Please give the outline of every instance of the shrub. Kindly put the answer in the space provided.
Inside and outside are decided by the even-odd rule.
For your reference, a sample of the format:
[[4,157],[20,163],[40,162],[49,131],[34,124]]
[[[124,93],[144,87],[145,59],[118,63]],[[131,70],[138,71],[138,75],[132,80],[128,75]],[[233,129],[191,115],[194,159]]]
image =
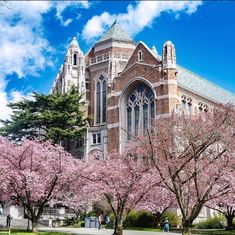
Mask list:
[[85,221],[79,221],[77,225],[77,227],[85,227]]
[[77,219],[74,217],[70,218],[66,218],[64,221],[64,225],[67,226],[77,224],[79,222],[78,219]]
[[138,211],[132,211],[127,217],[124,222],[124,228],[133,227],[154,227],[154,225],[155,223],[153,214],[149,212],[142,211],[136,212]]
[[224,228],[224,218],[221,216],[217,215],[217,216],[212,217],[204,221],[198,222],[200,223],[195,224],[195,228],[204,229],[220,229]]
[[86,218],[86,216],[90,217],[94,217],[95,216],[96,217],[100,215],[95,211],[91,211],[85,215]]

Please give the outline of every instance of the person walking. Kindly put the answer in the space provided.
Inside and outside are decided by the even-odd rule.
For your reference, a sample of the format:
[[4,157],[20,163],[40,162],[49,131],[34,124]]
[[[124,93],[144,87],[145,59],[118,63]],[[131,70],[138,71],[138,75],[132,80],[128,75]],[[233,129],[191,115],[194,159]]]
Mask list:
[[169,232],[169,222],[167,217],[166,216],[163,224],[163,231],[165,232]]
[[6,218],[6,228],[9,229],[11,228],[11,220],[14,218],[10,216],[12,215],[8,214]]
[[102,226],[104,220],[103,215],[104,214],[100,214],[98,218],[99,225],[98,229],[100,230]]
[[108,224],[110,223],[110,219],[108,215],[108,213],[105,217],[105,221],[104,219],[105,224],[105,228],[107,228]]

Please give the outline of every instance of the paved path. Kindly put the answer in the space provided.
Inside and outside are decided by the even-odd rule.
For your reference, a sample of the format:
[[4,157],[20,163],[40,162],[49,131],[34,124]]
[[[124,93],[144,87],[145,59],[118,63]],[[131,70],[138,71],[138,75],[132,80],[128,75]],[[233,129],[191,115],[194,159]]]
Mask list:
[[[114,230],[106,229],[97,230],[99,229],[78,228],[41,228],[38,230],[43,231],[47,231],[60,232],[77,234],[82,235],[112,235],[113,231]],[[168,232],[170,233],[159,232],[155,232],[139,231],[129,230],[125,230],[124,233],[124,235],[167,235],[179,235],[179,233],[174,233]]]

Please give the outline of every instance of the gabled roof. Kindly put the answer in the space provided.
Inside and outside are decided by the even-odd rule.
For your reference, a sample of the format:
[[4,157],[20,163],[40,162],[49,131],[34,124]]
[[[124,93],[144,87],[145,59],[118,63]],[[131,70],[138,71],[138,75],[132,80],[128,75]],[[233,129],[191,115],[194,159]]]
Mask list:
[[232,93],[222,88],[203,78],[178,65],[177,66],[178,71],[178,75],[177,77],[178,83],[181,87],[189,90],[200,95],[204,96],[209,99],[213,101],[226,104],[227,103],[231,103],[235,105],[235,94]]
[[109,30],[105,33],[103,37],[101,37],[97,43],[105,41],[110,39],[113,40],[128,42],[133,42],[132,37],[131,39],[127,32],[124,31],[117,22],[117,20],[115,20],[113,24]]

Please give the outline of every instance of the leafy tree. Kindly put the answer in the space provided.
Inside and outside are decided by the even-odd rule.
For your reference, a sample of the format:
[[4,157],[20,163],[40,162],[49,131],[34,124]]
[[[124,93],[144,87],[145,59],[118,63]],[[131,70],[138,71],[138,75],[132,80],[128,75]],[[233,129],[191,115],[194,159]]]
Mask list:
[[0,130],[0,134],[14,140],[19,141],[21,138],[46,140],[50,139],[54,143],[58,143],[63,140],[68,139],[79,139],[86,128],[86,124],[87,118],[82,110],[83,102],[81,102],[82,95],[78,94],[77,90],[73,88],[70,93],[62,94],[61,93],[55,94],[45,95],[37,93],[33,93],[31,100],[24,99],[24,100],[14,103],[10,103],[8,106],[14,110],[10,120],[0,120],[3,126]]

